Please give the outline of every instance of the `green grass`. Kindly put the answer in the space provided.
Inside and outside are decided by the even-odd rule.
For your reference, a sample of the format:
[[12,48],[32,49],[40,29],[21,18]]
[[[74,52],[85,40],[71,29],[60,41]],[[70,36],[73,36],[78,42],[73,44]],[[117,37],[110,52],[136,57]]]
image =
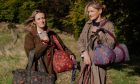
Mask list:
[[13,40],[12,39],[11,35],[7,32],[8,33],[0,33],[0,45],[5,45],[9,42]]
[[112,80],[112,83],[115,84],[136,84],[136,80],[137,81],[135,76],[129,76],[128,72],[129,70],[130,69],[122,70],[111,69],[107,72],[109,73]]
[[[15,55],[16,56],[0,56],[0,68],[1,66],[0,71],[0,77],[3,77],[1,78],[0,79],[0,84],[10,84],[12,79],[12,76],[11,78],[12,74],[13,73],[11,73],[13,69],[16,69],[17,65],[15,64],[19,63],[20,59],[19,61],[19,56]],[[16,65],[16,66],[15,67],[15,65]]]
[[[27,63],[27,58],[24,51],[23,47],[24,37],[25,34],[21,33],[23,34],[20,34],[20,37],[17,42],[12,49],[9,49],[4,52],[7,52],[3,55],[0,54],[0,84],[11,84],[12,82],[12,71],[18,68],[25,68],[25,67]],[[107,84],[140,84],[140,61],[139,63],[140,57],[136,55],[132,56],[130,57],[132,57],[130,62],[126,64],[120,65],[122,64],[117,64],[112,66],[108,68],[107,75]],[[67,47],[76,55],[77,61],[80,61],[80,58],[79,53],[77,47],[77,43],[75,39],[74,39],[72,35],[65,33],[60,34],[58,30],[57,32],[64,42]],[[57,84],[70,84],[71,76],[71,71],[66,71],[68,72],[65,72],[57,74],[58,75],[58,79],[56,83]],[[7,45],[11,42],[10,34],[8,33],[0,33],[0,45]],[[77,71],[77,79],[78,77],[79,71]]]

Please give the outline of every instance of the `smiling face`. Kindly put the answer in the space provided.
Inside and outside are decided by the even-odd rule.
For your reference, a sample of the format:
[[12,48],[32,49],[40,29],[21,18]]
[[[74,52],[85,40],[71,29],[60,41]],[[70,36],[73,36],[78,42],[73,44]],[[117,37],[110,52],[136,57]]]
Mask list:
[[91,6],[90,5],[87,9],[87,12],[90,20],[94,20],[99,18],[100,16],[101,18],[102,9],[97,9]]
[[35,16],[34,23],[36,24],[37,28],[39,28],[43,29],[44,28],[46,23],[45,14],[43,13],[37,13]]

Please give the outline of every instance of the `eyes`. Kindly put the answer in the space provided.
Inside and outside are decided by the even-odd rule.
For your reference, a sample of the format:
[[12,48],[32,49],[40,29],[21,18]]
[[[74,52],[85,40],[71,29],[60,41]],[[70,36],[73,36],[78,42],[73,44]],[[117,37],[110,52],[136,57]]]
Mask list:
[[91,13],[96,13],[100,10],[94,8],[90,6],[90,8],[89,6],[87,12],[88,14]]
[[90,13],[97,12],[94,10],[90,10],[89,9],[88,14]]
[[35,21],[44,20],[45,20],[45,17],[44,13],[39,13],[35,15]]
[[45,20],[45,17],[39,17],[41,18],[37,18],[37,20],[43,20],[41,19]]

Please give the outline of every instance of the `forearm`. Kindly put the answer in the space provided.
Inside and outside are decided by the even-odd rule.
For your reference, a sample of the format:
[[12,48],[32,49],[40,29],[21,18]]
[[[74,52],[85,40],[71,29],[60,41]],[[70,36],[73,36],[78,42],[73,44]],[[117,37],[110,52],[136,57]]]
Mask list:
[[37,59],[41,56],[42,56],[45,51],[46,51],[48,44],[49,43],[45,43],[45,44],[41,42],[40,43],[36,45],[35,50],[35,58]]

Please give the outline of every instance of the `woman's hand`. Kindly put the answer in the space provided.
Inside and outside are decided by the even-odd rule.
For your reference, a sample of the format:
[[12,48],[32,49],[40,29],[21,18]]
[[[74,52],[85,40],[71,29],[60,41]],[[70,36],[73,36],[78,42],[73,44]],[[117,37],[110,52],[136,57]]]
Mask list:
[[91,31],[95,33],[96,32],[98,28],[97,27],[93,27],[92,26]]
[[48,35],[44,35],[46,36],[42,37],[42,40],[46,40],[49,41],[49,39]]
[[45,42],[49,42],[49,38],[47,33],[46,32],[45,30],[44,32],[40,33],[39,34],[40,39]]
[[44,44],[48,44],[49,40],[49,37],[47,36],[45,36],[41,38],[41,42]]
[[91,60],[89,55],[87,51],[85,51],[82,53],[84,60],[83,58],[84,63],[90,65],[91,64]]

